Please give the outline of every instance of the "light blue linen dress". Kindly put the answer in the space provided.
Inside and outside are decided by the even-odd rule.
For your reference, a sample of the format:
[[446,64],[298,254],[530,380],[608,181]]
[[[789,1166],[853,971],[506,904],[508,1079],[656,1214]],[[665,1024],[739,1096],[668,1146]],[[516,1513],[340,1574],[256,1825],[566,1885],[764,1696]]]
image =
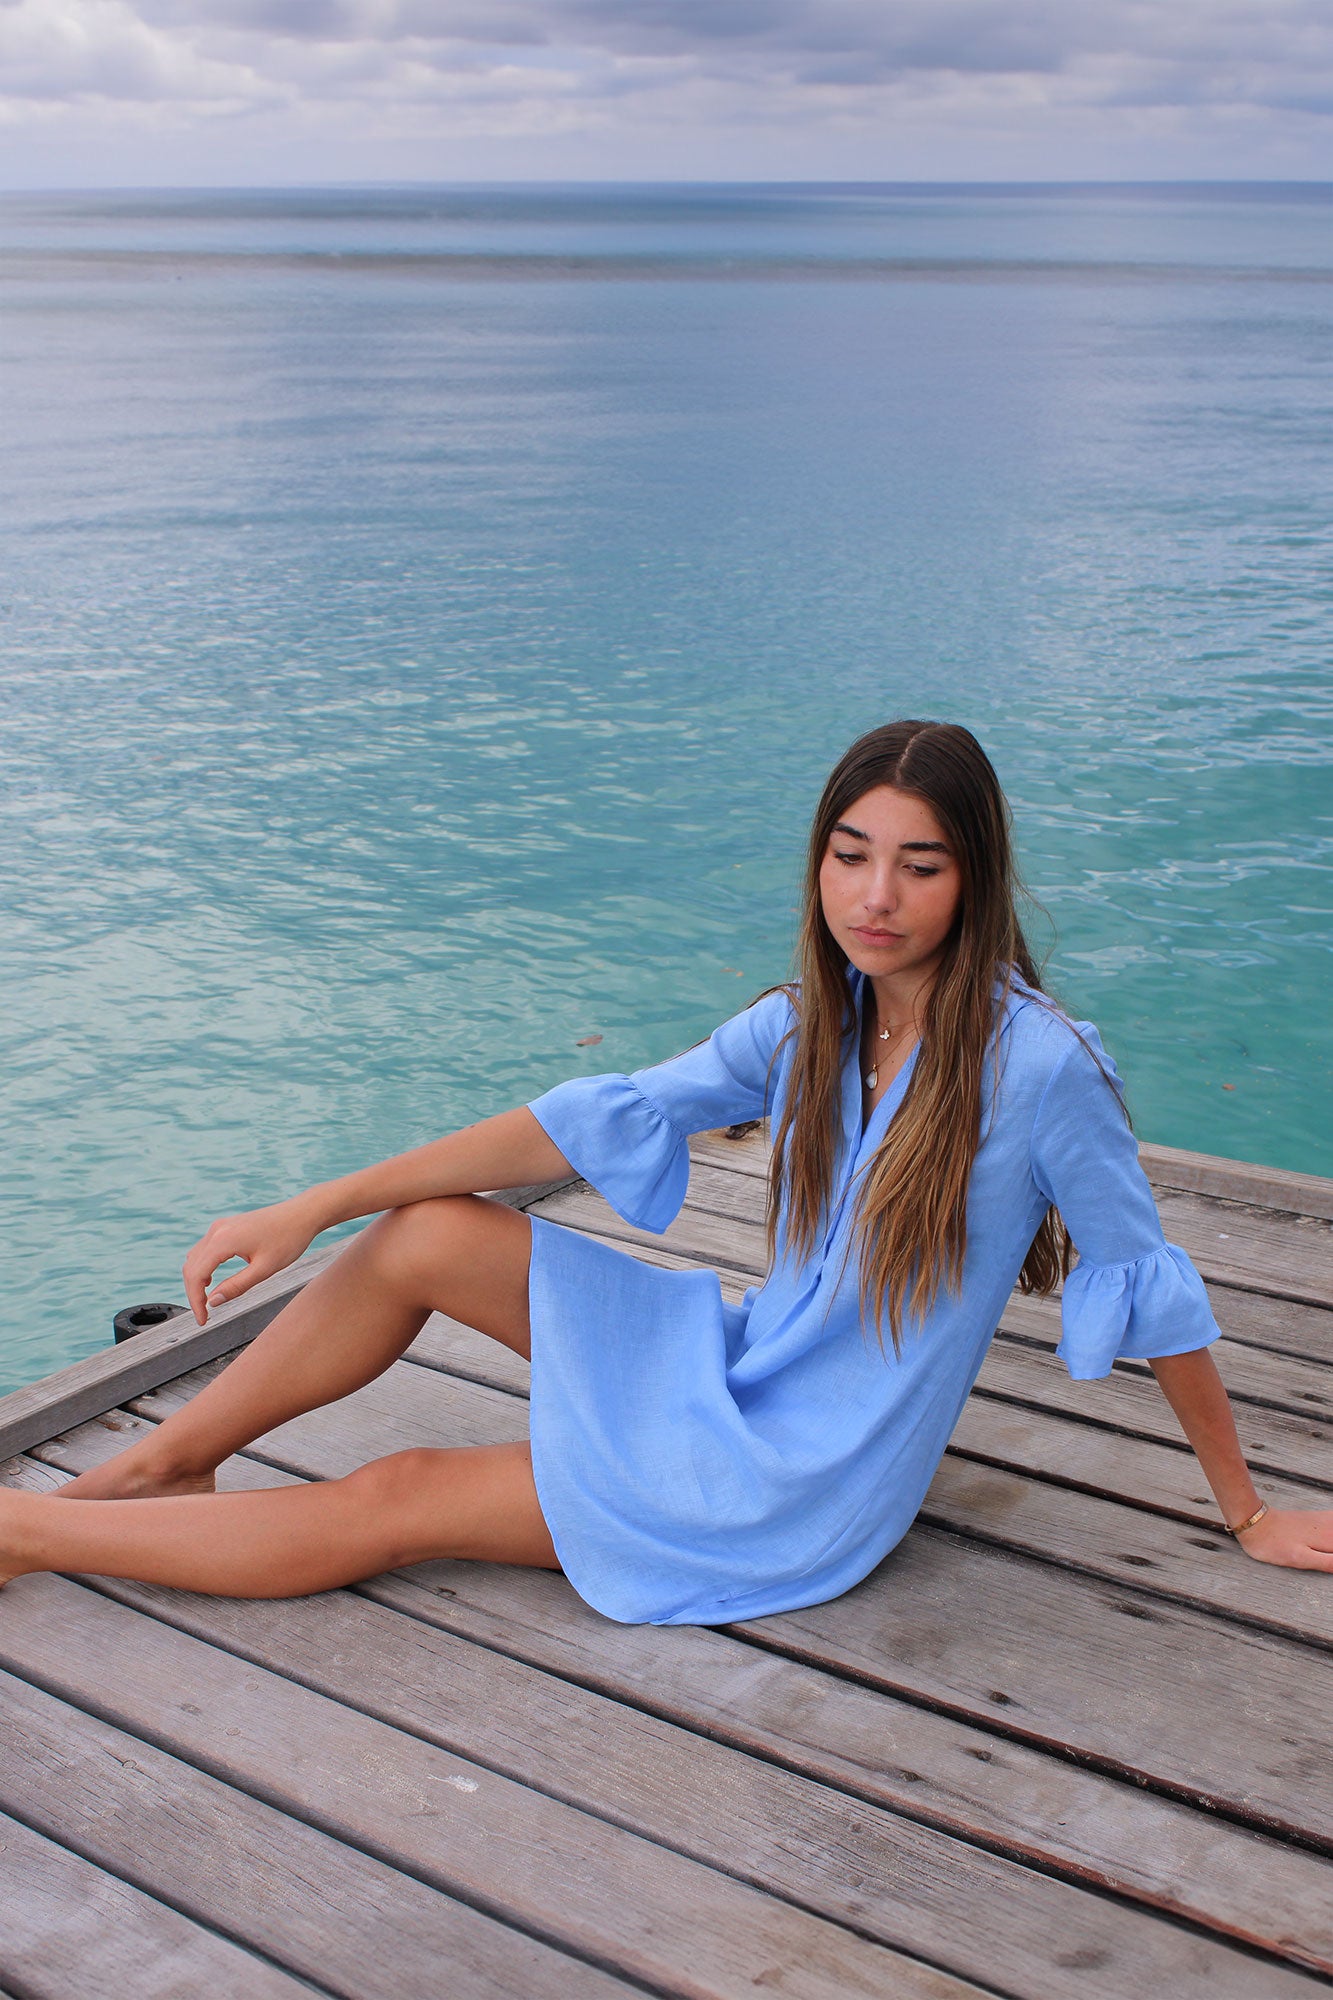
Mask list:
[[[1185,1253],[1166,1242],[1099,1037],[1020,986],[1006,999],[997,1077],[988,1069],[982,1139],[969,1187],[967,1247],[961,1294],[942,1292],[924,1322],[907,1320],[900,1356],[860,1319],[855,1248],[846,1260],[857,1176],[878,1146],[908,1084],[910,1059],[862,1127],[859,1030],[848,1033],[842,1081],[842,1134],[823,1246],[803,1263],[788,1254],[783,1231],[768,1279],[731,1306],[712,1271],[668,1271],[535,1216],[530,1277],[533,1469],[539,1498],[566,1576],[587,1603],[619,1622],[719,1623],[803,1606],[838,1596],[874,1568],[904,1535],[919,1509],[1048,1204],[1057,1204],[1080,1255],[1063,1291],[1061,1357],[1075,1378],[1105,1376],[1116,1356],[1162,1356],[1206,1346],[1218,1333],[1201,1280]],[[794,1018],[787,993],[768,994],[686,1054],[636,1073],[571,1079],[529,1107],[563,1154],[628,1223],[659,1233],[675,1218],[687,1190],[690,1133],[781,1113],[793,1041],[772,1060]],[[859,1024],[867,981],[851,971]]]

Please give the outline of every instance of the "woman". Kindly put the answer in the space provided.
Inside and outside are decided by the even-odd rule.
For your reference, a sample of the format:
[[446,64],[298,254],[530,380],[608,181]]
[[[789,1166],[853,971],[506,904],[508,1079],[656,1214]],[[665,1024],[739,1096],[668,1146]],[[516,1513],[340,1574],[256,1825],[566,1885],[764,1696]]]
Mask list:
[[[637,1075],[574,1079],[522,1108],[265,1209],[215,1222],[187,1258],[184,1277],[196,1318],[296,1259],[323,1228],[383,1210],[215,1381],[150,1435],[54,1496],[0,1494],[3,1575],[47,1567],[125,1576],[208,1592],[254,1596],[305,1594],[436,1556],[561,1567],[589,1603],[619,1621],[723,1622],[826,1600],[858,1582],[898,1542],[916,1514],[1014,1283],[1048,1292],[1066,1270],[1060,1353],[1074,1376],[1104,1376],[1117,1355],[1147,1358],[1198,1456],[1228,1527],[1251,1557],[1282,1565],[1333,1570],[1333,1513],[1265,1508],[1254,1489],[1207,1345],[1218,1334],[1201,1281],[1183,1252],[1165,1244],[1110,1065],[1091,1026],[1069,1023],[1043,994],[1016,915],[1007,810],[993,770],[973,736],[954,725],[899,721],[859,739],[830,776],[811,832],[798,986],[769,992],[692,1051]],[[435,1308],[532,1357],[532,1444],[400,1452],[329,1483],[217,1496],[215,1467],[265,1431],[367,1384],[406,1349]],[[714,1273],[665,1271],[474,1193],[582,1173],[629,1222],[660,1232],[678,1212],[688,1176],[687,1134],[771,1114],[775,1133],[769,1196],[770,1277],[738,1307],[724,1304]],[[239,1256],[246,1268],[208,1291],[218,1266]]]

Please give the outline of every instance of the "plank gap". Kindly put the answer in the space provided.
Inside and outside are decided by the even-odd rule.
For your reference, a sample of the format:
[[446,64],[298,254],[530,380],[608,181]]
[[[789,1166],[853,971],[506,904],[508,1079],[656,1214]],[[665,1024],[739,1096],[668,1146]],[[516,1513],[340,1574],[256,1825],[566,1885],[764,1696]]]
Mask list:
[[[113,1866],[66,1829],[58,1838],[28,1815],[17,1802],[7,1802],[3,1809],[4,1817],[25,1828],[39,1839],[85,1863],[110,1880],[115,1881],[162,1908],[169,1910],[195,1929],[244,1954],[292,1982],[297,1989],[319,1996],[321,2000],[357,2000],[357,1996],[338,1986],[318,1982],[248,1938],[185,1906],[159,1885],[149,1888],[122,1867]],[[21,1988],[14,1991],[14,2000],[27,2000]],[[33,1989],[35,2000],[45,2000],[45,1994]],[[72,1708],[79,1707],[62,1696],[56,1696]],[[0,2000],[5,2000],[5,1993],[0,1990]]]
[[[1120,1783],[1205,1812],[1216,1818],[1325,1858],[1333,1858],[1333,1841],[1265,1813],[1246,1814],[1207,1790],[1139,1770],[1117,1758],[1078,1747],[990,1715],[983,1717],[962,1703],[948,1700],[828,1657],[814,1647],[794,1640],[785,1642],[741,1622],[718,1629],[759,1651],[794,1660],[833,1679],[887,1694],[907,1704],[995,1735],[998,1739],[1041,1751],[1073,1766],[1108,1776]],[[953,1530],[932,1529],[936,1533],[955,1535]]]
[[[1024,1541],[978,1525],[960,1526],[955,1518],[932,1509],[927,1498],[916,1517],[919,1522],[962,1541],[1021,1555],[1024,1559],[1061,1572],[1071,1572],[1150,1600],[1182,1605],[1217,1620],[1270,1635],[1325,1656],[1333,1652],[1332,1642],[1236,1606],[1221,1604],[1187,1588],[1100,1568],[1071,1554],[1049,1554]],[[1067,1488],[1151,1515],[1178,1520],[1192,1528],[1199,1525],[1195,1519],[1162,1507],[1138,1503],[1122,1496],[1024,1470],[1022,1477],[1044,1485]],[[980,1458],[980,1454],[959,1452],[952,1455],[994,1465],[997,1470],[1008,1470],[1008,1466]],[[1225,1529],[1217,1530],[1219,1548],[1225,1546]]]
[[[1125,1422],[1080,1411],[1061,1410],[1058,1414],[1067,1422],[1193,1457],[1192,1449],[1186,1440],[1135,1428]],[[1272,1460],[1262,1442],[1250,1440],[1246,1453],[1253,1458],[1251,1469],[1255,1473],[1279,1476],[1307,1486],[1333,1491],[1333,1477],[1327,1478]],[[978,1382],[969,1394],[979,1399],[1018,1410],[1036,1418],[1052,1416],[1051,1407],[1026,1396],[985,1386]],[[1024,1476],[1040,1476],[1023,1467]],[[1128,1503],[1127,1496],[1117,1495]]]

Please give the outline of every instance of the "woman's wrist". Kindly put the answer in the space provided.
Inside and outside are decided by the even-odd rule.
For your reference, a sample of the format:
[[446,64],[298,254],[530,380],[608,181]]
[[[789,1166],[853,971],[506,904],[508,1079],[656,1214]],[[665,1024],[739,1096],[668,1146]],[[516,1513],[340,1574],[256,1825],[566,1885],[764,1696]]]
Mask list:
[[1248,1522],[1262,1506],[1239,1441],[1230,1402],[1209,1350],[1202,1348],[1178,1355],[1151,1359],[1150,1366],[1199,1461],[1227,1528]]
[[336,1197],[342,1184],[337,1180],[316,1185],[290,1198],[288,1206],[312,1240],[339,1222],[353,1218],[359,1211],[348,1209]]

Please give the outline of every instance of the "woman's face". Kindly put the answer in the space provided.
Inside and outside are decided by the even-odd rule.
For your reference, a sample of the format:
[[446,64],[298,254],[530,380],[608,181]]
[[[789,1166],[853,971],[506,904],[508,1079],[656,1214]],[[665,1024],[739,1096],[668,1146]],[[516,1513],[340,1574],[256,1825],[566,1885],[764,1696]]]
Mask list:
[[832,936],[856,968],[872,977],[907,974],[927,976],[937,968],[960,905],[961,869],[931,808],[921,798],[886,785],[872,788],[847,808],[832,831],[821,867],[819,881],[822,910]]

